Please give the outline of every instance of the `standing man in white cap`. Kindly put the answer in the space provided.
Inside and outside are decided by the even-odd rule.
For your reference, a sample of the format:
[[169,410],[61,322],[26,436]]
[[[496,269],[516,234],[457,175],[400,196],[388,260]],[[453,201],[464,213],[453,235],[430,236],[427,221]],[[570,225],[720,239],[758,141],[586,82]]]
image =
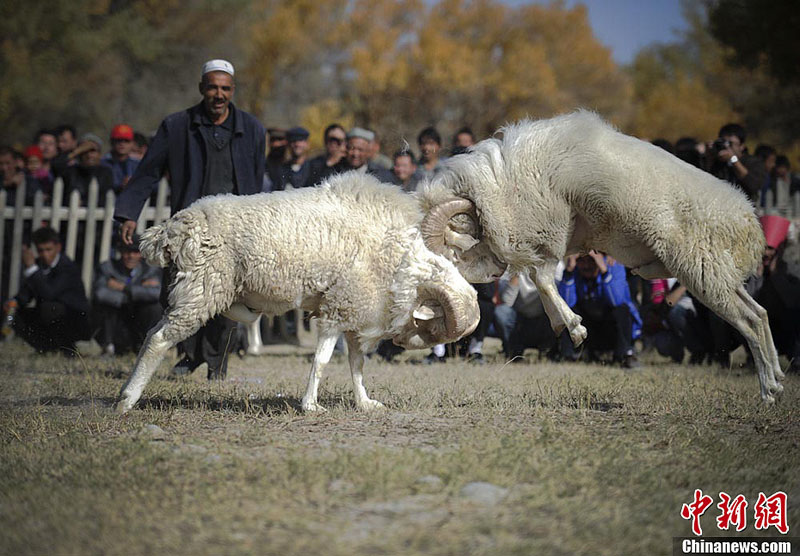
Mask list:
[[370,160],[372,153],[371,143],[374,139],[375,135],[372,131],[359,127],[354,127],[346,134],[346,152],[345,156],[339,163],[328,170],[328,172],[323,174],[322,179],[332,174],[350,171],[355,171],[375,176],[379,180],[386,183],[391,183],[393,178],[392,173],[373,164]]
[[[248,195],[262,192],[265,168],[265,130],[255,117],[235,107],[232,101],[235,89],[233,64],[225,60],[215,59],[204,63],[199,89],[202,99],[199,104],[166,117],[161,124],[148,150],[116,204],[115,219],[122,223],[121,234],[123,243],[131,245],[139,213],[162,177],[168,172],[170,184],[170,200],[172,214],[187,207],[201,197],[220,194]],[[172,371],[176,374],[187,374],[207,361],[209,379],[223,379],[227,371],[227,350],[234,327],[234,322],[219,315],[210,321],[194,336],[178,345],[184,357]],[[173,279],[173,269],[168,268],[163,284],[167,286]],[[166,304],[166,286],[162,290],[162,305]]]

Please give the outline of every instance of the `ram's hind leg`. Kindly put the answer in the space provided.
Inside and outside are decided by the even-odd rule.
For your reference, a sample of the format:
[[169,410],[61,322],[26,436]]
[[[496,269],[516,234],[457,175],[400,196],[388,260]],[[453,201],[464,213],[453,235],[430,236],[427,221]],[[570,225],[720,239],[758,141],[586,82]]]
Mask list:
[[173,319],[174,315],[167,313],[156,326],[150,330],[139,352],[132,375],[123,387],[120,394],[120,398],[115,407],[117,413],[124,413],[130,410],[140,398],[144,388],[150,380],[169,349],[179,342],[189,337],[199,329],[201,324],[199,320]]
[[531,278],[534,282],[538,290],[546,313],[557,336],[566,328],[574,345],[578,347],[587,337],[587,329],[581,325],[581,317],[573,312],[557,291],[555,284],[555,271],[558,263],[557,259],[551,259],[531,271]]
[[762,400],[771,403],[775,401],[775,396],[783,391],[782,385],[777,382],[775,370],[776,366],[771,350],[773,350],[771,337],[765,312],[745,291],[743,286],[739,286],[737,290],[731,290],[727,299],[715,301],[709,300],[704,301],[708,307],[739,331],[746,340],[751,351],[758,374]]
[[250,310],[247,306],[242,303],[234,303],[223,315],[230,319],[244,324],[247,328],[247,354],[252,355],[261,355],[265,351],[260,329],[262,316],[260,312]]
[[764,342],[768,348],[768,360],[776,380],[782,380],[786,377],[780,367],[779,356],[772,337],[767,311],[754,300],[747,292],[743,285],[737,290],[737,294],[741,298],[750,309],[755,312],[762,322],[761,328],[765,333]]
[[346,337],[348,348],[348,357],[352,376],[356,406],[363,411],[369,411],[386,407],[382,403],[369,397],[363,384],[363,369],[365,361],[365,357],[362,351],[356,335],[352,333],[346,333]]

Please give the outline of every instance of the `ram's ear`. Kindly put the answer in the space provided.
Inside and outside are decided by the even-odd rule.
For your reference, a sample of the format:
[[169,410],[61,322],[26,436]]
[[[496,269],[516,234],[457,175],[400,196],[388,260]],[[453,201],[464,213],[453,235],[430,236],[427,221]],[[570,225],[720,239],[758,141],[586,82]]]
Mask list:
[[423,321],[431,320],[437,318],[444,316],[444,312],[441,306],[422,305],[413,312],[413,316],[416,320]]
[[[479,241],[469,233],[462,233],[471,229],[479,230],[477,215],[474,204],[470,200],[462,198],[453,198],[432,208],[425,217],[420,227],[425,244],[434,253],[443,254],[446,247],[457,247],[463,250],[468,250]],[[454,230],[452,226],[455,222],[450,220],[464,214],[470,225],[466,228],[458,232]]]
[[463,251],[467,251],[479,243],[481,241],[468,234],[458,233],[447,227],[444,233],[444,242],[446,246],[455,246]]

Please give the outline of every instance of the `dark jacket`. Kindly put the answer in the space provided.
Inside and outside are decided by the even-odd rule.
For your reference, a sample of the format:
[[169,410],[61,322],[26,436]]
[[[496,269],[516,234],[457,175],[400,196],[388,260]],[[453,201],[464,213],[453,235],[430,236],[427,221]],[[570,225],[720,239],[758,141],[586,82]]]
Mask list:
[[409,181],[404,185],[397,175],[396,176],[392,170],[390,173],[392,178],[390,182],[401,187],[404,191],[408,192],[412,192],[416,191],[418,183],[422,180],[422,174],[418,171],[413,174],[408,180]]
[[[27,174],[25,174],[25,185],[24,198],[23,202],[25,206],[32,206],[34,201],[35,193],[40,190],[40,183],[34,178]],[[6,192],[6,206],[15,206],[17,193],[17,187],[13,186],[7,187],[6,185],[2,185],[2,190]],[[2,180],[2,176],[0,174],[0,180]]]
[[296,189],[315,185],[314,183],[310,183],[311,171],[310,161],[306,159],[297,172],[292,169],[292,163],[287,161],[281,168],[281,182],[278,188],[273,183],[273,191],[280,190],[285,190],[288,185]]
[[79,267],[62,252],[59,261],[56,266],[47,272],[41,268],[31,275],[23,280],[20,290],[16,298],[22,308],[33,299],[39,301],[56,301],[64,304],[67,308],[84,314],[88,312],[89,306],[82,281]]
[[[374,176],[380,181],[384,183],[393,183],[393,175],[391,171],[379,167],[375,165],[370,161],[367,164],[366,174]],[[347,172],[355,169],[348,164],[346,158],[343,158],[339,163],[332,167],[328,168],[327,173],[323,173],[321,180],[332,175]]]
[[86,167],[78,165],[67,167],[63,175],[65,189],[62,201],[62,206],[68,206],[70,201],[71,191],[76,190],[79,192],[81,200],[81,206],[86,206],[88,199],[88,195],[89,185],[93,177],[96,178],[98,183],[98,206],[104,206],[106,195],[108,191],[113,189],[113,181],[112,172],[108,167],[101,165],[90,167]]
[[[206,169],[205,143],[199,130],[203,108],[202,102],[192,107],[166,117],[160,126],[145,156],[140,163],[129,183],[117,200],[114,218],[120,221],[137,220],[146,201],[157,187],[158,182],[168,170],[170,185],[170,201],[172,214],[187,207],[202,195],[204,173]],[[237,194],[246,195],[258,193],[262,190],[265,167],[266,138],[264,129],[255,117],[229,104],[234,116],[234,128],[231,143],[232,155]]]
[[[93,287],[94,291],[94,303],[112,306],[118,308],[128,304],[141,304],[158,303],[161,289],[162,272],[160,268],[151,266],[143,262],[129,274],[119,260],[106,260],[97,269]],[[127,285],[123,291],[115,290],[108,286],[108,281],[111,277]],[[158,285],[143,285],[143,282],[153,281],[157,281]]]
[[723,162],[718,160],[714,160],[710,170],[713,175],[734,185],[744,192],[753,203],[758,203],[760,194],[763,187],[766,182],[767,176],[766,168],[762,160],[758,157],[745,153],[740,158],[741,163],[747,168],[748,174],[743,179],[739,179],[734,169]]

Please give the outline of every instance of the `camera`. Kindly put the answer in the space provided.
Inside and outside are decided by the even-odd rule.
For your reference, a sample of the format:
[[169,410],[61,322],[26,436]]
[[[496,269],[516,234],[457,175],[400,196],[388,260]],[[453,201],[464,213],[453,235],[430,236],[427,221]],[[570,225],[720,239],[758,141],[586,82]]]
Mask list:
[[712,149],[717,152],[731,148],[730,147],[730,142],[722,137],[718,137],[712,144]]

